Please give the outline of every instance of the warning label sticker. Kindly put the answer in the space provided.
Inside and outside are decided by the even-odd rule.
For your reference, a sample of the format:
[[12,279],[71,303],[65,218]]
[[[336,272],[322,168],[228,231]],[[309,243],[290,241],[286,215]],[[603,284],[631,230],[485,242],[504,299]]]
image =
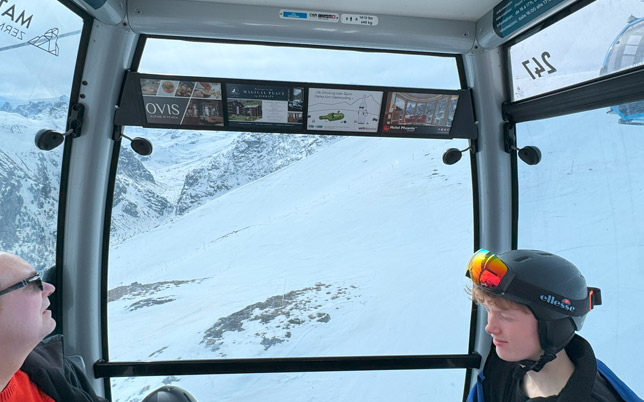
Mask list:
[[347,24],[365,25],[370,26],[374,26],[378,25],[378,17],[371,15],[349,14],[341,14],[341,22]]

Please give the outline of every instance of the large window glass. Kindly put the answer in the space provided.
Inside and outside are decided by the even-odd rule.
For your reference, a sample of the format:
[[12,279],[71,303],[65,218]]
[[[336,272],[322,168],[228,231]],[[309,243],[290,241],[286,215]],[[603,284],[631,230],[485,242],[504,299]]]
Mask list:
[[[121,149],[114,200],[108,282],[109,355],[111,361],[146,361],[200,359],[467,353],[471,304],[464,291],[463,262],[470,256],[473,234],[471,174],[468,157],[452,167],[442,164],[442,154],[449,147],[467,148],[467,140],[452,141],[256,133],[240,133],[128,128],[128,136],[146,136],[155,144],[152,155],[142,158],[125,148]],[[464,370],[398,372],[278,374],[231,376],[112,379],[114,400],[132,401],[166,382],[176,383],[199,395],[217,395],[218,400],[391,400],[402,394],[405,400],[461,399]],[[172,70],[172,74],[231,76],[212,64],[207,70]],[[339,72],[337,82],[379,83],[356,75],[361,69]],[[145,50],[140,72],[168,72],[166,64],[153,68],[150,59],[158,56]],[[276,67],[269,64],[254,74],[253,79],[280,79],[271,73]],[[436,77],[444,67],[426,63],[423,70],[427,77]],[[408,86],[438,86],[439,82],[422,81],[410,76]]]
[[31,0],[0,2],[0,103],[0,229],[0,250],[13,252],[25,258],[39,270],[53,265],[55,260],[56,229],[62,148],[50,152],[38,150],[34,144],[34,138],[39,129],[52,129],[64,132],[75,64],[83,20],[57,1]]
[[519,100],[575,84],[618,71],[640,65],[644,59],[644,3],[640,0],[597,0],[589,5],[540,32],[518,43],[510,48],[510,58],[513,100]]
[[388,53],[369,51],[355,51],[284,47],[179,41],[172,41],[160,39],[147,39],[145,57],[141,60],[140,72],[150,73],[246,79],[310,82],[337,84],[413,87],[427,88],[460,89],[460,83],[455,58],[414,54]]
[[542,249],[559,254],[575,263],[585,275],[588,285],[602,288],[603,304],[589,313],[580,334],[590,341],[598,358],[603,361],[640,395],[644,394],[644,384],[641,380],[637,361],[633,359],[633,353],[638,350],[644,325],[644,316],[639,310],[644,282],[644,269],[641,262],[644,255],[644,212],[641,206],[644,193],[644,125],[619,124],[619,116],[602,109],[577,114],[521,124],[516,128],[520,146],[537,145],[544,156],[536,167],[519,163],[519,247]]

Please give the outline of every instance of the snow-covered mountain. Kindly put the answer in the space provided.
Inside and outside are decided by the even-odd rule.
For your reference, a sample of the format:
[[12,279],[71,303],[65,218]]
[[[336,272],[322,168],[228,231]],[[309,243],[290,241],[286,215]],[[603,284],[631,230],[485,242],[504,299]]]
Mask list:
[[128,238],[162,224],[230,191],[274,172],[312,154],[321,147],[343,138],[334,136],[282,135],[259,133],[202,132],[193,131],[129,129],[136,135],[148,138],[154,144],[154,154],[148,157],[141,157],[133,153],[123,141],[115,189],[111,237],[111,244],[117,244]]
[[[124,139],[120,155],[112,215],[111,243],[116,244],[171,219],[231,190],[278,170],[313,153],[319,148],[340,138],[331,136],[275,135],[244,133],[230,133],[169,130],[147,130],[140,128],[129,128],[128,133],[149,138],[155,146],[153,157],[141,157],[135,154]],[[39,129],[49,128],[64,132],[69,98],[63,97],[13,104],[5,101],[0,108],[0,133],[5,137],[0,155],[0,194],[4,202],[0,205],[0,248],[17,252],[41,268],[53,261],[62,146],[51,152],[40,151],[33,144],[33,137]]]
[[9,250],[27,257],[37,268],[44,268],[54,261],[57,208],[62,152],[62,147],[48,153],[38,150],[34,144],[34,137],[37,131],[43,128],[63,129],[69,100],[64,97],[55,99],[39,101],[15,106],[5,102],[0,113],[0,135],[2,135],[2,147],[0,151],[0,235],[0,249]]
[[206,160],[187,174],[177,203],[177,214],[181,215],[194,208],[233,189],[258,179],[289,165],[314,153],[317,149],[342,138],[335,136],[288,135],[274,135],[262,133],[247,133],[236,137],[226,149]]
[[69,97],[65,95],[56,98],[33,100],[26,103],[20,102],[14,105],[10,102],[5,101],[0,108],[0,112],[16,113],[31,120],[39,120],[44,123],[52,122],[59,128],[61,122],[64,123],[67,116],[67,109],[69,105]]

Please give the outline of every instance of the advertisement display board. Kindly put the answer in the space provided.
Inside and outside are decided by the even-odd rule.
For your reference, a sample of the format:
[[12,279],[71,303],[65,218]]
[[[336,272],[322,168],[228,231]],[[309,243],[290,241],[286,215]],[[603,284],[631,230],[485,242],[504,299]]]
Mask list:
[[427,134],[448,136],[450,131],[458,103],[459,95],[426,93],[396,92],[389,92],[387,98],[387,102],[385,112],[383,130],[390,133]]
[[257,81],[207,77],[166,76],[128,72],[114,120],[116,126],[126,125],[159,128],[312,134],[414,138],[477,138],[478,132],[475,124],[470,90],[444,90],[341,85],[272,81]]
[[252,85],[236,83],[228,83],[226,86],[228,123],[231,128],[245,128],[254,127],[268,129],[301,129],[303,125],[304,88],[273,85]]
[[139,82],[143,100],[147,123],[187,126],[224,126],[221,84],[215,82],[141,78]]
[[310,88],[308,102],[307,128],[317,130],[328,131],[377,132],[379,123],[383,92],[379,91],[365,91],[345,89],[321,88]]

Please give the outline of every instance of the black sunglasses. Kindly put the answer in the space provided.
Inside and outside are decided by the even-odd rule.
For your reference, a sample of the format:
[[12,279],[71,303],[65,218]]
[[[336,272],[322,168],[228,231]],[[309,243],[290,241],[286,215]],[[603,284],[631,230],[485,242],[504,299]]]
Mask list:
[[13,285],[1,291],[0,292],[0,296],[21,288],[34,284],[36,286],[42,291],[44,290],[43,285],[42,279],[38,273]]

